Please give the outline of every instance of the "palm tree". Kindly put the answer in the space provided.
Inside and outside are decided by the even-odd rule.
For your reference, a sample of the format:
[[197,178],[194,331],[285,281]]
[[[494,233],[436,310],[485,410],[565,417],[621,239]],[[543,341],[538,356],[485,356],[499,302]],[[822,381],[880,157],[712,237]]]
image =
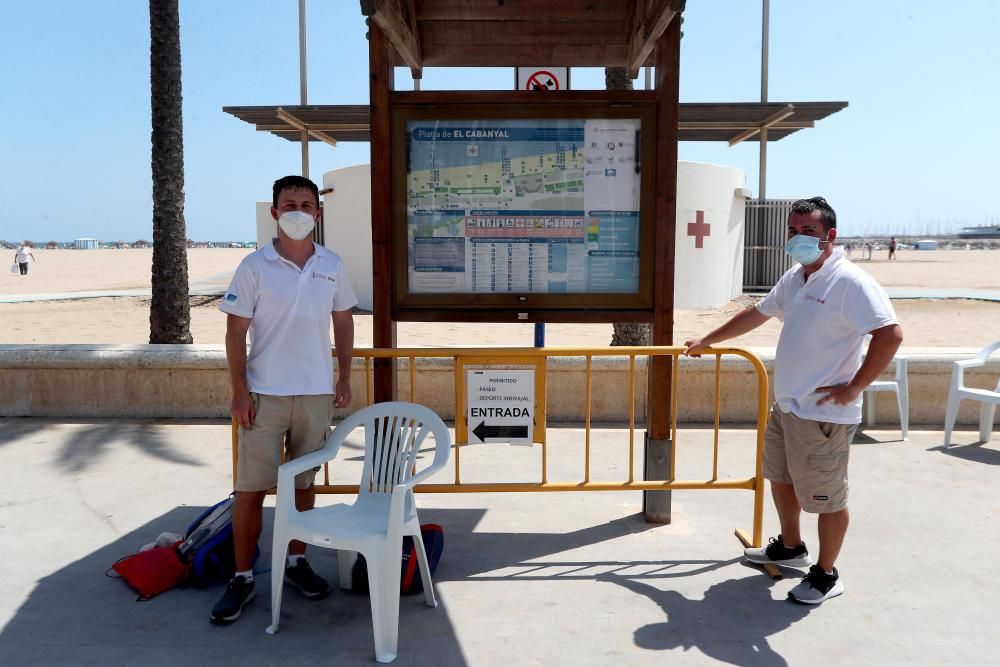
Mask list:
[[151,138],[152,148],[151,153],[153,213],[152,297],[150,311],[150,343],[192,343],[188,289],[188,274],[184,212],[184,175],[183,152],[180,37],[178,0],[150,0],[150,73],[152,129]]
[[[614,323],[611,346],[644,346],[649,344],[650,338],[650,332],[649,325],[644,323]],[[632,81],[626,68],[618,67],[605,67],[606,90],[633,90]]]

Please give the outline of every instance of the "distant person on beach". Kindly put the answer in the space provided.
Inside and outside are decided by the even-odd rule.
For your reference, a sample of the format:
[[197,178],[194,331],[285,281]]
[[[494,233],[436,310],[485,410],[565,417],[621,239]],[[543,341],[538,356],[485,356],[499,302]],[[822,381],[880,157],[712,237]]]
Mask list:
[[[751,331],[775,316],[783,322],[775,355],[774,400],[764,438],[763,473],[769,481],[782,532],[765,547],[745,549],[745,556],[753,563],[808,568],[808,574],[788,594],[799,603],[816,604],[843,593],[844,587],[835,565],[850,521],[847,507],[849,447],[861,418],[862,392],[891,361],[902,341],[902,332],[887,294],[869,274],[846,260],[844,250],[833,247],[837,235],[835,211],[822,197],[796,201],[788,218],[786,251],[799,265],[786,272],[763,300],[744,310],[704,337],[686,341],[684,353],[695,357],[704,348]],[[813,566],[800,532],[800,515],[802,511],[818,514],[819,555]],[[862,344],[867,333],[872,336],[867,353],[862,360]]]
[[[312,233],[320,211],[317,185],[302,176],[286,176],[274,182],[271,215],[277,221],[278,238],[244,258],[218,308],[227,314],[226,351],[232,388],[232,416],[239,426],[233,529],[236,572],[226,591],[211,613],[212,622],[223,625],[237,620],[254,595],[253,557],[262,528],[262,506],[267,490],[276,486],[282,448],[292,460],[322,448],[329,433],[334,409],[349,406],[352,396],[350,381],[354,336],[352,308],[358,302],[340,256],[312,241]],[[305,543],[291,541],[282,579],[314,601],[328,596],[328,582],[313,571],[304,557]],[[314,470],[296,477],[295,503],[298,510],[309,510],[315,505]],[[330,335],[331,319],[339,369],[335,386]],[[271,572],[271,586],[281,585],[282,572]],[[246,346],[248,332],[250,339],[249,356]]]
[[888,260],[896,260],[896,251],[897,243],[894,237],[891,237],[888,248]]
[[29,243],[25,241],[15,250],[14,261],[18,266],[20,275],[28,275],[28,269],[29,261],[38,261],[32,253],[32,249]]
[[866,257],[864,258],[867,260],[872,260],[873,252],[873,244],[869,242],[870,243],[865,243],[864,248]]

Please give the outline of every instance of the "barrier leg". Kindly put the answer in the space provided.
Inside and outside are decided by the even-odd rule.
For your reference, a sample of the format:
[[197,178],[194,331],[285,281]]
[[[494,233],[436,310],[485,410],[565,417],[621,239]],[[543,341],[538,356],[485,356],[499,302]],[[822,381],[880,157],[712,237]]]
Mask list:
[[[672,478],[670,467],[672,443],[670,439],[658,439],[650,438],[647,432],[645,441],[644,454],[644,480],[667,480]],[[671,490],[663,491],[643,491],[643,511],[646,521],[652,523],[671,524]]]

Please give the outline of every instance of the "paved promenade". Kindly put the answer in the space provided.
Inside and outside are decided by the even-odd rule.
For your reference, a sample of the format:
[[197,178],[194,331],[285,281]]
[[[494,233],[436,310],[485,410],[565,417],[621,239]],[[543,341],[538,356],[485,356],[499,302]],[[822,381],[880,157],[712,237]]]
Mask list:
[[[752,494],[745,491],[690,491],[673,493],[673,524],[654,527],[642,521],[640,493],[424,494],[419,499],[422,520],[445,526],[445,551],[436,578],[440,607],[429,610],[419,596],[402,598],[398,665],[885,665],[1000,664],[996,644],[998,583],[994,564],[1000,561],[1000,443],[977,444],[975,431],[958,431],[955,448],[941,450],[941,432],[913,430],[909,442],[899,441],[897,431],[862,430],[852,450],[852,526],[839,564],[847,593],[815,608],[786,601],[797,571],[776,582],[743,561],[733,528],[751,529]],[[204,507],[224,497],[230,487],[229,425],[222,422],[65,422],[37,419],[0,419],[0,560],[6,567],[0,583],[0,665],[374,665],[368,598],[337,590],[326,600],[311,603],[291,591],[285,596],[281,633],[269,637],[269,576],[258,577],[258,597],[235,625],[219,628],[208,623],[209,611],[222,589],[180,588],[142,604],[123,583],[103,576],[112,563],[167,530],[181,532]],[[462,449],[463,478],[533,480],[539,448],[482,445]],[[684,430],[679,439],[678,478],[699,478],[709,467],[711,431]],[[753,430],[724,430],[721,437],[720,476],[744,477],[753,452]],[[549,428],[552,479],[572,476],[583,438],[580,428]],[[596,429],[592,437],[596,461],[611,479],[624,477],[624,463],[613,463],[627,429]],[[336,583],[335,553],[312,550],[315,568]],[[769,499],[765,511],[765,536],[778,532]],[[815,554],[815,525],[809,520],[804,534]],[[269,553],[270,508],[261,549]]]

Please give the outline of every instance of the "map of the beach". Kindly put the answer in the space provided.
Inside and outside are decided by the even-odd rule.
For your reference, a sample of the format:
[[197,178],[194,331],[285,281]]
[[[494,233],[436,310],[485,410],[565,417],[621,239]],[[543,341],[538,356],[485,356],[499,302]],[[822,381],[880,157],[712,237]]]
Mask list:
[[498,292],[637,292],[638,285],[639,121],[631,119],[592,120],[418,121],[408,122],[407,225],[409,248],[409,288],[413,293]]

